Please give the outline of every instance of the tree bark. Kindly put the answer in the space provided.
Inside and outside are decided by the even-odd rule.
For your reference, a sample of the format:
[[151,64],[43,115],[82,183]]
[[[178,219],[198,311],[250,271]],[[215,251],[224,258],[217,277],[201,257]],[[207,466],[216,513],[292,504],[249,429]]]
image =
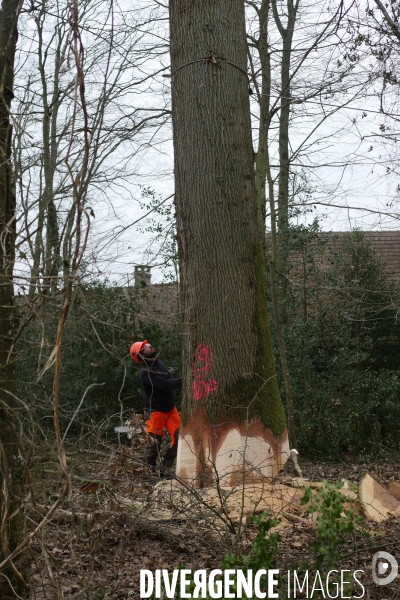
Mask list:
[[181,282],[181,306],[183,318],[183,366],[184,385],[182,411],[184,425],[179,446],[177,472],[180,477],[202,485],[217,480],[232,485],[239,481],[274,475],[286,460],[288,448],[285,418],[277,383],[268,322],[263,251],[263,234],[257,209],[246,59],[247,54],[243,0],[170,0],[172,92],[176,190],[175,195]]
[[262,0],[258,13],[260,31],[259,38],[257,42],[257,48],[260,60],[261,72],[261,92],[258,99],[260,110],[260,115],[258,141],[258,146],[255,161],[255,178],[258,209],[261,216],[263,229],[265,237],[266,205],[266,145],[268,138],[268,131],[271,119],[270,110],[271,78],[271,63],[270,54],[268,46],[268,25],[270,6],[270,0]]
[[288,421],[288,429],[290,445],[293,449],[297,446],[293,403],[293,392],[289,370],[286,350],[282,333],[280,303],[282,297],[278,289],[278,238],[274,191],[274,184],[272,179],[268,148],[270,123],[274,113],[278,108],[271,108],[271,61],[268,42],[268,30],[271,4],[271,0],[262,0],[259,9],[252,5],[256,9],[259,23],[259,38],[255,42],[260,61],[261,71],[261,90],[257,89],[260,112],[258,147],[255,159],[255,172],[256,190],[258,210],[262,220],[262,227],[265,235],[266,203],[267,202],[266,189],[268,182],[268,197],[271,213],[271,228],[272,252],[270,266],[271,294],[275,332],[285,386]]
[[277,290],[279,302],[280,323],[284,327],[287,323],[287,311],[286,304],[288,293],[287,267],[288,261],[288,236],[289,214],[289,182],[290,168],[289,145],[289,124],[291,105],[291,76],[290,69],[291,65],[293,36],[299,1],[287,0],[287,23],[285,28],[278,13],[276,0],[271,0],[272,4],[274,19],[282,39],[281,77],[279,131],[279,165],[278,190],[277,230],[278,242],[278,253],[276,257]]
[[268,185],[271,216],[271,258],[270,269],[271,293],[275,331],[276,341],[278,346],[283,379],[284,380],[286,395],[286,404],[288,419],[288,430],[290,446],[293,449],[297,448],[296,424],[295,419],[293,397],[293,391],[287,356],[286,348],[282,332],[282,327],[280,319],[279,301],[277,275],[277,270],[276,265],[278,253],[277,221],[275,204],[274,191],[267,140],[265,145],[266,155],[266,170]]
[[[0,206],[0,420],[1,424],[0,445],[0,527],[1,531],[0,562],[17,546],[25,532],[25,521],[20,508],[21,502],[21,487],[23,468],[15,446],[16,436],[13,422],[14,418],[15,377],[14,371],[15,357],[13,350],[13,334],[15,327],[13,273],[15,246],[15,197],[11,159],[12,126],[10,122],[10,108],[13,95],[14,69],[14,61],[17,36],[17,25],[19,4],[19,0],[3,0],[1,4],[0,17]],[[24,578],[25,555],[20,555],[16,561],[10,563],[0,576],[0,597],[13,596],[27,588]]]
[[43,151],[42,155],[43,185],[39,200],[39,211],[30,287],[30,298],[32,299],[35,292],[40,290],[40,282],[39,275],[42,266],[43,274],[43,289],[56,293],[58,284],[58,275],[60,267],[60,239],[57,210],[54,197],[54,180],[56,172],[59,141],[57,134],[58,117],[62,96],[62,92],[60,88],[60,70],[64,62],[67,46],[66,39],[66,27],[62,24],[56,26],[52,41],[56,43],[52,80],[53,84],[51,94],[48,88],[48,74],[45,69],[48,58],[49,47],[44,44],[43,35],[45,25],[46,7],[43,1],[40,16],[36,19],[38,46],[38,68],[42,87],[41,94],[41,99],[43,107],[42,133]]

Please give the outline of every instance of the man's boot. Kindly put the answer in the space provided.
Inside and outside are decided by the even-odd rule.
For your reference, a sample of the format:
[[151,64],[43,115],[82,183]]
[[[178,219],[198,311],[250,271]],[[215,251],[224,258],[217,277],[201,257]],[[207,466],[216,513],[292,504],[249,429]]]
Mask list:
[[160,462],[160,477],[166,479],[172,479],[173,477],[171,470],[177,455],[179,433],[179,429],[177,429],[174,434],[174,441],[175,441],[174,445],[170,445]]
[[155,474],[156,468],[157,459],[160,455],[160,449],[162,438],[162,436],[158,436],[150,432],[149,437],[149,443],[144,450],[143,461],[148,467],[148,474]]

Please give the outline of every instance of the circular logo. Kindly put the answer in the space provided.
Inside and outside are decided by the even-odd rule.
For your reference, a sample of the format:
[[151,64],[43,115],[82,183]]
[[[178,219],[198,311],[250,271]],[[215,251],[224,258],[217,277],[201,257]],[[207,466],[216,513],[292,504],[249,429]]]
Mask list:
[[398,574],[398,564],[394,556],[387,552],[383,551],[379,551],[373,555],[372,566],[372,575],[374,583],[381,586],[389,584],[395,580]]

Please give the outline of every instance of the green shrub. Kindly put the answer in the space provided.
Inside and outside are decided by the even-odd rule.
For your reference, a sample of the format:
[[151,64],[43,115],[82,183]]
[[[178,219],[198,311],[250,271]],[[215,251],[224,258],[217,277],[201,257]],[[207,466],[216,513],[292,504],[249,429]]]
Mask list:
[[304,495],[300,502],[301,505],[309,504],[307,511],[310,514],[317,513],[316,524],[316,529],[317,533],[315,538],[311,543],[311,547],[315,554],[315,568],[318,570],[324,569],[328,571],[332,569],[337,569],[341,556],[341,546],[343,545],[344,539],[354,531],[356,524],[360,522],[361,518],[355,516],[353,508],[349,508],[345,514],[343,506],[347,499],[339,491],[343,486],[343,482],[340,481],[333,484],[323,480],[323,486],[316,489],[314,493],[310,487],[304,487]]
[[[106,282],[77,287],[74,291],[72,304],[63,334],[60,392],[60,415],[62,430],[67,426],[87,388],[93,384],[102,384],[90,388],[75,420],[69,431],[69,435],[76,435],[94,426],[103,425],[104,430],[113,434],[113,426],[120,423],[121,413],[124,419],[133,409],[142,413],[142,392],[139,379],[139,368],[130,358],[129,349],[134,339],[149,339],[155,347],[161,351],[161,355],[166,364],[177,373],[181,371],[180,342],[181,336],[178,328],[162,327],[153,321],[143,322],[138,319],[142,292],[134,288],[124,288],[113,286]],[[62,298],[56,296],[46,298],[37,318],[30,326],[25,328],[19,342],[19,359],[17,363],[19,394],[35,411],[40,425],[44,432],[52,426],[52,399],[54,367],[48,368],[37,383],[38,375],[43,369],[54,345]]]
[[[295,228],[291,240],[291,248],[302,260],[293,264],[289,272],[290,296],[286,299],[288,320],[283,332],[286,344],[294,394],[299,445],[303,454],[337,459],[342,453],[377,455],[383,447],[395,450],[400,449],[400,327],[397,317],[399,298],[396,289],[376,251],[359,231],[350,235],[340,255],[327,251],[325,237],[314,224],[311,228]],[[285,389],[281,383],[282,396]]]

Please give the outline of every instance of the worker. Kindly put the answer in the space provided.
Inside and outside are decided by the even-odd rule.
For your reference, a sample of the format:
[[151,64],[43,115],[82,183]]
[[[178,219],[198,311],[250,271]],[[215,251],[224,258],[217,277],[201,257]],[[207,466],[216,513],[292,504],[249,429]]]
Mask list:
[[[143,390],[144,412],[145,427],[149,442],[144,451],[143,462],[148,465],[149,472],[155,473],[158,458],[160,458],[159,469],[161,478],[171,478],[171,469],[177,454],[177,448],[180,423],[180,418],[175,403],[175,394],[174,390],[182,386],[182,377],[173,379],[167,367],[158,357],[156,350],[146,340],[133,343],[130,349],[130,355],[135,362],[141,365],[140,372],[140,379]],[[162,458],[159,457],[164,428],[168,433],[170,440],[170,445]]]

